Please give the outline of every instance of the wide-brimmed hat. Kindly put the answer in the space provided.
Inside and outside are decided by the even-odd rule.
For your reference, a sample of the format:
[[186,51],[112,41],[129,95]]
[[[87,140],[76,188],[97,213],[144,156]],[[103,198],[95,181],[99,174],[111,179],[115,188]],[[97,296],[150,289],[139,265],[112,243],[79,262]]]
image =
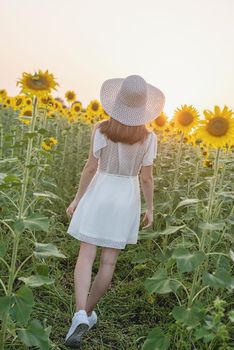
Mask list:
[[162,91],[156,87],[148,83],[139,75],[131,75],[125,78],[116,78],[105,80],[101,87],[100,94],[100,100],[103,108],[108,115],[114,119],[126,125],[141,125],[146,124],[154,120],[163,110],[165,102],[165,97]]

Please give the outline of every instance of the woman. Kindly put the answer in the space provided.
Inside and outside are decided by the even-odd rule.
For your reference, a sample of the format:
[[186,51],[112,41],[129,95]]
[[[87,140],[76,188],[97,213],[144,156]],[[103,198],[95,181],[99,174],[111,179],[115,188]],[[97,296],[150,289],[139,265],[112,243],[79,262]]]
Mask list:
[[[131,75],[126,78],[109,79],[102,84],[100,95],[101,103],[105,111],[110,117],[110,119],[97,123],[92,130],[89,158],[83,170],[77,194],[67,209],[67,214],[72,217],[67,232],[76,239],[80,240],[80,249],[74,273],[76,307],[71,326],[65,338],[65,346],[76,347],[80,345],[82,335],[97,323],[97,315],[94,308],[107,289],[112,279],[119,253],[128,244],[137,244],[140,223],[141,203],[139,177],[147,207],[143,220],[147,220],[147,224],[144,228],[151,226],[153,219],[153,188],[152,165],[157,153],[157,138],[154,132],[147,130],[145,125],[155,119],[163,109],[165,102],[165,97],[161,90],[149,84],[141,77],[137,75]],[[99,269],[89,292],[91,282],[92,266],[95,259],[97,246],[102,247]]]

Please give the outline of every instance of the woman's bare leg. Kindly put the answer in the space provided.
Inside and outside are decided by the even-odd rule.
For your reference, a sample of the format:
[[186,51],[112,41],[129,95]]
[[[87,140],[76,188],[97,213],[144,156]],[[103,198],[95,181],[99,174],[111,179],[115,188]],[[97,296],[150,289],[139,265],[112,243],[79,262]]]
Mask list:
[[108,287],[112,279],[113,273],[114,272],[118,256],[121,251],[122,250],[113,248],[103,247],[101,252],[99,268],[91,287],[90,292],[87,299],[86,308],[85,308],[88,315],[90,315],[100,299],[104,294]]
[[95,245],[80,241],[80,245],[79,256],[78,256],[74,272],[75,292],[76,307],[76,311],[83,309],[85,309],[88,293],[90,287],[92,274],[92,268],[96,255],[97,246]]

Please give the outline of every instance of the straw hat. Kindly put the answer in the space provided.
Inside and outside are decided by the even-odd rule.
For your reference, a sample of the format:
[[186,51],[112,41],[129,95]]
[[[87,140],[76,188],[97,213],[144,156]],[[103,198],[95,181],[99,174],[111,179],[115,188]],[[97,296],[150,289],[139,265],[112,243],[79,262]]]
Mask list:
[[106,80],[102,85],[100,92],[100,100],[103,108],[109,116],[125,125],[141,125],[146,124],[156,119],[163,109],[165,102],[165,97],[162,91],[146,82],[140,75],[130,75],[124,79],[122,78],[115,78]]

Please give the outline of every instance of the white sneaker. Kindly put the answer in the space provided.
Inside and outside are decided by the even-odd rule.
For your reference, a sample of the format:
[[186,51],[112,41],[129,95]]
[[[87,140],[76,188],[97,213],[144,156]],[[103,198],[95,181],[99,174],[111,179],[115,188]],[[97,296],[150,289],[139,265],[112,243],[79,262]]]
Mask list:
[[68,332],[65,338],[65,345],[71,347],[79,348],[81,344],[81,339],[83,335],[89,328],[89,322],[86,310],[79,310],[79,311],[75,313],[72,319],[72,323]]
[[90,316],[88,316],[89,324],[89,331],[97,322],[97,317],[98,319],[96,312],[93,310]]

